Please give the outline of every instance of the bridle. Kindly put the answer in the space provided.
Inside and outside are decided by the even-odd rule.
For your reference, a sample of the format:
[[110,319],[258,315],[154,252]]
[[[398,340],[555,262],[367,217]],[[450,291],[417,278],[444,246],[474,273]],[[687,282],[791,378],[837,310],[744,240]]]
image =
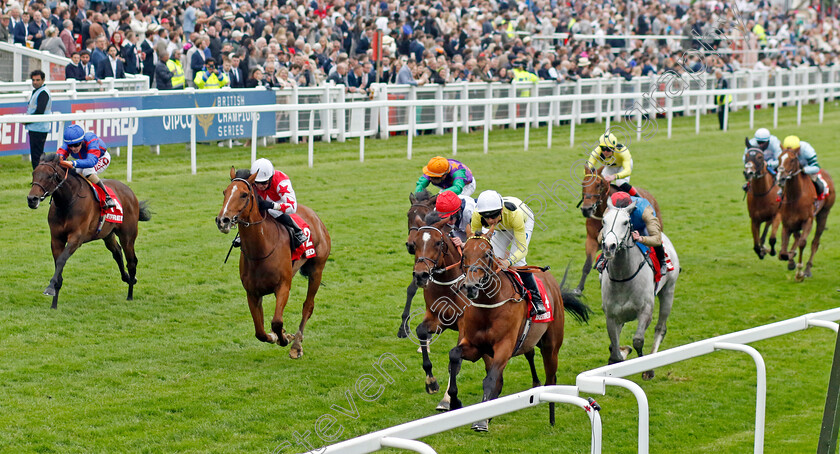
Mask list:
[[[445,267],[438,266],[438,262],[443,261],[446,257],[451,255],[446,239],[446,234],[441,230],[433,226],[423,226],[417,228],[418,232],[424,230],[431,230],[441,234],[441,245],[436,248],[438,253],[435,259],[423,256],[417,258],[415,263],[421,263],[425,264],[429,273],[431,282],[440,285],[451,285],[457,283],[466,277],[462,273],[455,280],[447,282],[441,282],[434,279],[434,274],[442,274],[458,266],[461,262],[457,261]],[[455,247],[461,255],[462,253],[461,247]]]
[[241,210],[237,214],[233,216],[232,220],[236,225],[240,224],[244,226],[244,227],[248,227],[252,225],[256,225],[264,221],[266,218],[264,215],[259,221],[253,222],[248,222],[241,219],[240,216],[249,206],[252,199],[256,199],[255,192],[251,183],[245,179],[239,178],[233,178],[231,181],[232,183],[238,181],[243,182],[248,189],[248,196],[245,204]]
[[[488,266],[481,264],[473,264],[466,266],[464,262],[464,256],[462,255],[460,266],[465,271],[461,274],[465,279],[468,273],[474,273],[478,271],[484,271],[484,276],[478,280],[477,284],[480,289],[486,289],[493,276],[498,276],[502,269],[494,269],[494,265],[490,263],[488,271]],[[472,306],[481,308],[490,309],[499,307],[509,302],[520,302],[524,300],[524,296],[515,290],[514,296],[492,304],[481,304],[473,301],[467,297]],[[482,240],[486,242],[492,256],[492,244],[489,239],[481,235],[475,235],[467,239],[467,243],[472,240]],[[506,274],[509,280],[514,281],[511,276]],[[513,289],[517,289],[516,284]]]
[[[31,182],[30,186],[37,186],[41,188],[45,193],[40,197],[40,201],[42,201],[49,197],[59,190],[63,184],[67,181],[69,174],[69,169],[66,169],[64,177],[56,186],[56,187],[49,191],[41,184],[35,181]],[[53,173],[50,178],[55,178],[60,176],[60,172],[56,170],[55,166],[52,166],[45,163],[40,163],[37,167],[43,166],[47,166]]]
[[[601,175],[594,173],[588,175],[585,177],[591,177],[595,178],[597,182],[596,187],[598,189],[597,193],[583,194],[581,201],[581,205],[585,201],[589,199],[595,199],[595,201],[592,205],[592,213],[591,218],[599,220],[603,220],[603,217],[599,217],[594,215],[598,210],[601,202],[603,198],[604,191],[601,189],[602,185],[605,181]],[[609,190],[607,187],[607,193]]]
[[[633,242],[631,241],[632,229],[628,227],[625,234],[618,243],[616,252],[626,249],[632,248]],[[645,260],[641,260],[639,265],[635,272],[627,278],[621,279],[614,279],[611,273],[609,276],[610,281],[622,283],[623,282],[627,282],[635,278],[644,266],[646,262]],[[604,236],[604,240],[606,240],[607,236],[611,234],[617,238],[619,237],[613,232],[618,216],[614,216],[612,223],[609,230]],[[604,269],[609,269],[609,261]],[[604,249],[602,240],[602,249]],[[664,267],[664,264],[660,265]]]
[[799,160],[797,155],[791,152],[785,152],[790,155],[791,159],[795,162],[796,167],[798,167],[796,171],[789,174],[783,177],[781,175],[783,170],[786,172],[790,172],[785,168],[780,168],[777,174],[777,178],[778,182],[786,182],[792,179],[796,176],[801,173],[803,169],[801,165],[799,164]]
[[[428,205],[427,203],[422,202],[420,203],[413,203],[409,209],[413,208],[418,207],[433,209],[433,206]],[[417,231],[422,227],[420,226],[411,226],[413,227],[409,227],[409,234],[413,231]],[[418,214],[409,212],[409,215],[414,214],[416,217],[417,215]]]
[[762,164],[760,173],[750,172],[744,171],[745,178],[752,180],[753,179],[758,179],[763,178],[766,174],[766,163],[763,158],[763,152],[759,151],[756,149],[750,149],[747,153],[747,158],[746,162],[753,164],[754,169],[758,169],[758,157],[761,157]]

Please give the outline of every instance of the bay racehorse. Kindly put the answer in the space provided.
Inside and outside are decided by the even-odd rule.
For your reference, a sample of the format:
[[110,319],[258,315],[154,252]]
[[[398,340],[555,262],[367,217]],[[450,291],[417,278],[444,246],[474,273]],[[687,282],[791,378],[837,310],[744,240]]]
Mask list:
[[[643,356],[645,333],[652,320],[656,295],[659,299],[659,312],[651,354],[658,352],[667,330],[666,323],[672,308],[676,283],[680,272],[679,259],[673,246],[663,231],[662,236],[663,246],[674,267],[674,271],[669,271],[660,281],[658,285],[654,280],[654,271],[648,264],[643,254],[632,238],[632,225],[630,221],[630,214],[635,207],[635,202],[624,208],[615,208],[608,200],[608,208],[604,216],[602,248],[607,264],[601,275],[602,307],[606,317],[607,330],[610,340],[610,351],[609,364],[620,362],[626,358],[630,351],[630,347],[620,347],[620,334],[625,323],[636,320],[638,324],[633,340],[633,346],[639,357]],[[643,379],[650,380],[654,375],[654,370],[643,372]]]
[[[238,227],[241,238],[239,271],[242,284],[245,289],[257,339],[263,342],[276,343],[282,347],[292,342],[289,354],[291,358],[299,358],[303,355],[302,345],[304,328],[314,309],[314,298],[320,286],[323,271],[331,249],[331,239],[324,224],[311,208],[298,204],[297,213],[309,227],[310,235],[317,256],[310,259],[302,258],[292,262],[291,238],[288,230],[271,216],[258,209],[258,196],[254,187],[255,175],[244,169],[237,171],[232,167],[230,173],[231,182],[224,191],[224,200],[216,222],[218,229],[227,235],[233,227]],[[288,301],[293,276],[298,271],[309,280],[298,332],[293,336],[284,331],[283,312]],[[275,297],[275,309],[271,324],[271,333],[265,332],[262,296],[272,293]]]
[[[462,408],[462,403],[458,398],[457,378],[463,358],[473,362],[483,358],[487,373],[483,383],[483,401],[495,399],[500,395],[503,385],[503,372],[510,358],[540,348],[546,375],[546,386],[556,384],[556,373],[558,365],[558,352],[563,342],[565,321],[563,311],[568,311],[579,320],[587,322],[591,310],[571,292],[563,291],[551,273],[534,268],[535,276],[545,284],[546,296],[551,302],[553,321],[546,323],[531,323],[529,315],[529,305],[523,295],[523,290],[514,281],[508,272],[502,270],[495,256],[489,239],[494,232],[493,228],[485,234],[469,238],[464,247],[461,267],[466,276],[461,284],[470,301],[461,320],[461,338],[457,346],[450,351],[450,383],[448,392],[451,400],[451,410]],[[475,431],[488,431],[489,419],[472,424]],[[549,421],[554,424],[554,404],[549,404]]]
[[[464,277],[460,270],[461,250],[453,242],[450,236],[452,230],[445,220],[441,220],[435,212],[430,212],[424,224],[429,224],[420,226],[413,235],[410,249],[414,249],[415,259],[413,274],[413,281],[417,287],[422,288],[425,302],[425,312],[421,321],[416,328],[416,333],[420,346],[423,359],[423,368],[426,374],[425,390],[428,394],[438,393],[439,385],[432,371],[432,364],[429,357],[429,347],[433,340],[433,336],[438,336],[446,329],[459,331],[459,323],[468,301],[458,285]],[[438,405],[437,410],[448,410],[450,406],[449,397],[447,393]]]
[[[590,272],[600,246],[597,237],[603,225],[602,219],[607,206],[608,197],[619,190],[601,177],[602,167],[596,170],[587,169],[582,182],[582,198],[580,206],[581,211],[586,220],[586,232],[585,251],[586,257],[580,282],[574,291],[579,295],[583,292],[585,282]],[[652,204],[661,224],[662,220],[661,215],[657,201],[649,191],[635,186],[639,196],[645,198]]]
[[[424,190],[418,193],[411,193],[409,197],[411,205],[407,213],[408,223],[408,238],[406,242],[406,246],[409,254],[414,255],[414,243],[413,238],[419,228],[424,225],[425,216],[429,213],[434,210],[436,198],[438,196],[432,196],[429,192]],[[409,332],[408,319],[410,315],[411,304],[418,288],[413,277],[407,288],[407,295],[403,313],[402,313],[400,326],[398,330],[398,338],[405,338],[409,336]]]
[[[757,148],[752,147],[747,139],[748,149],[745,158],[744,176],[748,183],[748,187],[746,195],[748,211],[751,221],[751,227],[754,244],[754,250],[760,259],[764,258],[768,251],[764,245],[765,239],[769,229],[770,233],[769,243],[770,247],[769,254],[775,256],[776,233],[780,222],[779,210],[780,204],[778,198],[778,187],[772,174],[768,171],[763,151]],[[761,224],[765,224],[762,232]]]
[[[28,206],[35,210],[46,197],[52,197],[48,215],[51,237],[51,248],[56,270],[43,294],[53,297],[51,308],[56,309],[60,290],[63,284],[62,273],[68,259],[83,244],[101,238],[119,267],[122,280],[128,284],[127,300],[133,300],[133,288],[136,283],[136,269],[138,261],[135,252],[134,244],[138,233],[138,221],[147,221],[152,217],[146,202],[139,202],[131,189],[119,181],[108,179],[101,180],[115,192],[123,213],[122,223],[104,222],[100,228],[101,207],[94,196],[93,188],[84,177],[59,165],[60,158],[57,154],[51,153],[43,156],[33,172],[32,186],[27,198]],[[125,255],[125,266],[123,260],[123,250]]]
[[[809,176],[803,172],[798,157],[799,150],[789,150],[782,153],[779,159],[779,165],[777,173],[777,181],[783,190],[780,214],[783,228],[781,249],[779,255],[779,260],[788,260],[788,270],[797,269],[795,280],[801,282],[804,278],[812,276],[811,270],[814,256],[819,246],[821,237],[825,229],[829,213],[835,201],[835,188],[829,174],[824,170],[820,171],[829,189],[829,195],[823,200],[816,203],[817,197],[816,190]],[[815,233],[811,245],[811,254],[804,271],[802,267],[803,254],[811,230],[816,219]],[[794,261],[798,247],[800,256],[798,265]],[[788,250],[789,239],[792,234],[794,238],[794,242]]]

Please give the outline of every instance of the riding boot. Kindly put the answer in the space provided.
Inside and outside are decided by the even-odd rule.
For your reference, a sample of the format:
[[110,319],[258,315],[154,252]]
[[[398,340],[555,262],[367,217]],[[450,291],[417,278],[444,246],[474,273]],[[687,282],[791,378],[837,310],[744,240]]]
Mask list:
[[816,190],[817,196],[817,200],[821,200],[824,199],[825,186],[824,185],[819,177],[818,177],[813,180],[812,180]]
[[292,229],[295,241],[296,241],[297,245],[305,244],[308,239],[302,229],[299,227],[291,216],[287,214],[283,214],[277,219],[282,223]]
[[668,267],[666,263],[666,259],[665,255],[664,246],[662,245],[652,247],[654,251],[659,262],[660,269],[660,273],[663,277],[668,271]]
[[95,184],[97,185],[100,189],[102,189],[105,194],[105,208],[108,209],[116,207],[116,202],[111,198],[106,189],[104,184],[101,180]]
[[539,316],[544,314],[547,312],[540,293],[533,273],[519,273],[523,283],[530,293],[533,306],[531,313],[532,316]]
[[632,196],[638,196],[638,194],[635,188],[633,187],[628,183],[624,183],[617,187],[622,191],[625,192]]

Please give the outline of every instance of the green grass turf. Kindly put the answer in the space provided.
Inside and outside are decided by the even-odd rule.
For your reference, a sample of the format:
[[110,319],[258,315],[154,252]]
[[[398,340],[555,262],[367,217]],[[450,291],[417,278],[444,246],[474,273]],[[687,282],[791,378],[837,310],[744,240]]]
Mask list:
[[[367,140],[366,162],[358,163],[358,142],[316,144],[315,169],[306,167],[306,145],[277,145],[259,151],[291,176],[300,201],[319,212],[333,237],[333,250],[307,331],[302,360],[290,360],[287,348],[256,342],[235,258],[222,265],[232,237],[220,234],[214,225],[231,165],[247,167],[251,150],[200,146],[197,176],[189,173],[189,154],[183,145],[164,146],[160,156],[136,149],[133,190],[154,209],[152,221],[142,224],[138,242],[139,270],[134,302],[125,301],[126,288],[102,243],[85,244],[67,263],[58,311],[42,293],[53,272],[45,205],[33,212],[24,203],[30,180],[28,164],[17,157],[0,157],[0,359],[0,452],[268,452],[308,431],[311,444],[320,444],[314,430],[318,417],[332,413],[344,439],[433,414],[440,395],[425,395],[420,357],[413,342],[395,337],[413,259],[405,251],[407,196],[429,157],[451,153],[451,136],[416,137],[412,161],[405,158],[406,137],[384,140]],[[631,144],[635,165],[632,183],[648,188],[658,197],[668,234],[677,247],[683,267],[663,349],[838,306],[839,248],[834,213],[816,259],[813,278],[800,285],[775,257],[759,261],[754,253],[741,185],[743,138],[749,134],[746,112],[738,112],[729,133],[717,131],[715,116],[704,116],[701,135],[694,134],[694,118],[676,118],[672,140],[665,137],[665,120],[659,119],[659,135],[646,142]],[[656,379],[642,384],[650,400],[651,451],[692,453],[752,451],[756,369],[746,354],[720,352],[658,369]],[[765,453],[814,452],[818,439],[834,339],[829,330],[815,329],[753,344],[764,354],[769,375]],[[493,130],[489,155],[482,154],[482,134],[459,135],[459,157],[474,171],[480,188],[525,198],[566,175],[573,162],[585,156],[581,141],[593,142],[604,125],[586,124],[577,128],[577,146],[568,147],[568,127],[554,128],[554,147],[546,149],[546,129],[531,130],[530,151],[523,151],[523,130]],[[475,434],[466,427],[424,439],[441,453],[589,452],[589,421],[577,407],[558,406],[557,426],[548,426],[546,406],[495,418],[488,434]],[[568,208],[550,205],[543,218],[547,229],[535,231],[528,263],[550,265],[559,272],[572,260],[570,279],[576,283],[583,260],[584,222],[571,195],[558,191]],[[577,373],[606,364],[608,345],[596,273],[584,293],[596,314],[588,326],[569,321],[560,358],[558,384],[573,384]],[[805,107],[802,127],[797,127],[793,107],[782,110],[777,137],[795,133],[816,146],[823,167],[840,175],[840,159],[835,148],[840,109],[832,102],[821,125],[814,105]],[[595,396],[603,407],[604,453],[636,452],[636,401],[628,391],[609,387],[607,396]],[[329,407],[349,407],[345,395],[385,352],[395,355],[408,369],[388,368],[394,379],[373,403],[353,397],[358,414],[354,419]],[[460,380],[461,397],[466,405],[480,401],[483,366],[465,362]],[[506,370],[504,394],[525,390],[531,383],[525,360],[516,357]],[[449,331],[431,348],[435,373],[443,382],[449,350],[457,336]],[[285,316],[288,329],[298,326],[305,287],[297,275]],[[105,176],[125,180],[125,149]],[[772,110],[756,111],[756,126],[772,124]],[[635,323],[625,328],[622,343],[629,343]],[[298,444],[282,452],[306,450]]]

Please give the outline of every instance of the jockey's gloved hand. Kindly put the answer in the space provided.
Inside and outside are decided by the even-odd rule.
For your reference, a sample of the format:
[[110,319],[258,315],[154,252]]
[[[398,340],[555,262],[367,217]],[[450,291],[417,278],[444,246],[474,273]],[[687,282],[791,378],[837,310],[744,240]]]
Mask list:
[[278,202],[274,202],[273,207],[273,209],[278,211],[282,211],[281,205],[282,204]]

